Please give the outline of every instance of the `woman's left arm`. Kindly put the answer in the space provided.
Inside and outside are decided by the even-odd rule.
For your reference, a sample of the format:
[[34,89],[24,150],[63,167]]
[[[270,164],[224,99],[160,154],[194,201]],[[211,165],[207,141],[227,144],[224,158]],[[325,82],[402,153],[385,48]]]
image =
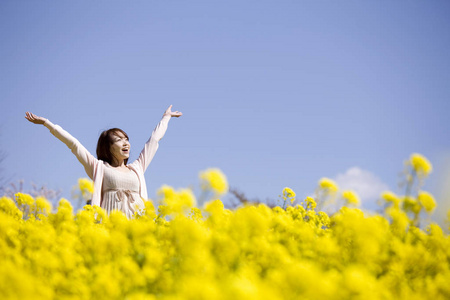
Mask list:
[[170,105],[168,109],[165,111],[161,120],[154,129],[150,138],[146,143],[137,160],[133,164],[138,163],[144,173],[145,171],[152,160],[159,146],[159,142],[163,137],[167,129],[169,121],[172,117],[178,117],[182,116],[182,113],[178,111],[172,112],[172,105]]

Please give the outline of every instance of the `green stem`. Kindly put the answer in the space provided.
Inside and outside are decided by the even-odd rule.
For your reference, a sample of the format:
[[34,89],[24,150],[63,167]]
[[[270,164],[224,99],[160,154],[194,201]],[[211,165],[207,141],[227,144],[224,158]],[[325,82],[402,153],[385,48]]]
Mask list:
[[405,195],[407,198],[410,195],[413,184],[415,177],[416,173],[413,169],[412,172],[412,179],[408,181],[406,188]]

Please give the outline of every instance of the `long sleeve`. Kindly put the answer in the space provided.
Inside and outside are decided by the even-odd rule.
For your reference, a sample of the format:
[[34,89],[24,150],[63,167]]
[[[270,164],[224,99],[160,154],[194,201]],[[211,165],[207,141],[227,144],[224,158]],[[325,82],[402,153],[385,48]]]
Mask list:
[[84,167],[87,174],[90,178],[94,180],[94,172],[98,159],[93,156],[80,142],[66,131],[60,126],[54,124],[47,119],[43,125],[48,128],[52,134],[60,140],[67,145],[67,146],[77,158]]
[[158,124],[153,131],[151,136],[145,145],[143,150],[141,152],[138,159],[132,164],[134,165],[138,164],[144,174],[148,166],[152,160],[159,146],[159,142],[163,137],[167,129],[169,121],[172,117],[169,115],[164,115],[160,122]]

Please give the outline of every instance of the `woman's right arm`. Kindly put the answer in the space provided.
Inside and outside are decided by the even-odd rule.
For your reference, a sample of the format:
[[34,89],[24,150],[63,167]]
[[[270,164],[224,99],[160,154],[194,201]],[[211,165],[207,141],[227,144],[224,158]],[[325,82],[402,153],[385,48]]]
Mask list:
[[88,176],[93,180],[93,172],[98,161],[80,142],[66,131],[59,126],[54,124],[47,119],[42,117],[37,116],[27,111],[25,118],[29,121],[35,124],[39,124],[43,125],[49,129],[52,134],[60,140],[67,145],[72,152],[83,165]]

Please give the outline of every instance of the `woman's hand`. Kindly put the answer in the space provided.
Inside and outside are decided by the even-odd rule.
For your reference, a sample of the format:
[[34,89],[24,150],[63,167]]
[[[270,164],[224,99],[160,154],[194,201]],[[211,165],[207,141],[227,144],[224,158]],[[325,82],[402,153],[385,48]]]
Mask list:
[[32,114],[34,113],[26,112],[26,114],[25,118],[29,121],[35,124],[44,124],[46,120],[45,118]]
[[172,105],[170,105],[168,109],[165,111],[164,115],[170,115],[172,117],[178,117],[182,116],[182,113],[178,111],[173,112],[171,111]]

